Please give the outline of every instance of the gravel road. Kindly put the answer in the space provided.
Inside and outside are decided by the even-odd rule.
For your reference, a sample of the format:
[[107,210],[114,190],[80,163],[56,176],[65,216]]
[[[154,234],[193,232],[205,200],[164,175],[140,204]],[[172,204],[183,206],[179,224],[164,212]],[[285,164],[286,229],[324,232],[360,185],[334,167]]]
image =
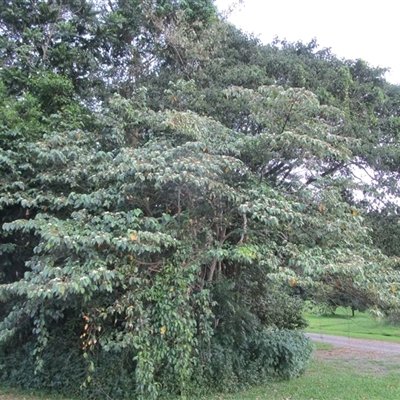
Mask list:
[[307,333],[307,336],[314,341],[324,342],[331,344],[336,347],[356,351],[364,355],[373,354],[379,354],[389,356],[393,356],[400,355],[400,344],[398,343],[364,339],[342,337],[340,336],[327,335],[323,334]]

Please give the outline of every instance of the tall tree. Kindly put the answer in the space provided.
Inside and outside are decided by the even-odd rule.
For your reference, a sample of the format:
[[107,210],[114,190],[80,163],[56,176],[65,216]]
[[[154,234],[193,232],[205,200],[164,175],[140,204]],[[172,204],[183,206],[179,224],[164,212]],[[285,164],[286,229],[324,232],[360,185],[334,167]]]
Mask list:
[[[396,90],[380,79],[380,73],[359,62],[339,61],[328,52],[318,52],[315,45],[277,43],[265,47],[219,20],[210,1],[138,1],[99,3],[29,3],[29,13],[12,0],[7,0],[1,9],[2,55],[0,95],[1,187],[0,287],[1,315],[1,350],[5,380],[23,377],[26,386],[57,384],[48,382],[48,371],[61,371],[73,384],[85,382],[87,395],[99,396],[99,390],[119,397],[134,391],[139,398],[158,398],[171,394],[188,394],[207,380],[214,388],[234,388],[272,375],[295,376],[304,370],[310,350],[305,337],[295,332],[274,334],[267,328],[292,329],[304,326],[300,304],[290,295],[305,287],[320,288],[328,283],[373,295],[373,303],[385,307],[397,305],[398,271],[392,269],[392,260],[375,248],[354,194],[360,187],[352,178],[354,165],[386,174],[391,161],[374,154],[377,142],[392,149]],[[72,372],[61,360],[72,359],[77,367]],[[372,145],[365,145],[363,134],[371,133]],[[107,370],[109,361],[115,365],[112,371]]]

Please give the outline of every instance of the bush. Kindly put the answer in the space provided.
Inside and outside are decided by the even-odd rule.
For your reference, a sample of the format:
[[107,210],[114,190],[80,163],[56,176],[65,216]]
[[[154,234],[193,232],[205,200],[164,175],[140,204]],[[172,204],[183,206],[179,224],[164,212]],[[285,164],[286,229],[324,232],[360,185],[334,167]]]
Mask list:
[[204,365],[204,377],[210,387],[222,392],[241,390],[252,385],[261,384],[278,379],[289,379],[297,377],[304,372],[307,366],[312,349],[311,341],[301,332],[284,330],[268,330],[264,329],[248,335],[244,335],[232,341],[232,337],[221,336],[213,342],[207,365]]
[[81,353],[63,338],[59,338],[59,341],[52,341],[45,349],[41,355],[43,362],[42,370],[35,372],[36,365],[33,353],[34,343],[27,343],[20,347],[5,346],[0,349],[0,381],[10,386],[26,389],[44,390],[55,393],[88,399],[96,399],[109,397],[115,399],[128,399],[135,390],[133,356],[129,351],[125,354],[114,352],[100,352],[92,357],[94,371],[90,371],[90,363],[83,358]]
[[[87,361],[63,339],[59,338],[58,342],[52,341],[42,355],[44,361],[42,371],[35,373],[35,358],[32,354],[33,343],[28,343],[21,347],[8,346],[0,348],[0,381],[8,385],[26,389],[47,390],[65,395],[78,396],[87,399],[108,398],[119,399],[131,399],[136,390],[134,355],[128,351],[126,353],[108,352],[103,351],[92,355],[93,369],[91,373]],[[282,331],[265,329],[248,334],[232,336],[216,333],[207,350],[202,351],[203,356],[194,372],[186,393],[192,397],[212,391],[233,392],[254,385],[258,385],[276,379],[289,379],[300,375],[306,368],[312,348],[310,342],[303,333],[296,331]],[[160,397],[166,398],[170,395],[175,395],[165,388],[160,388]],[[90,382],[86,379],[90,375]]]
[[308,325],[307,322],[303,316],[304,306],[304,301],[297,296],[294,296],[282,290],[276,289],[272,290],[260,300],[255,311],[258,317],[264,326],[273,327],[282,330],[287,330],[300,329],[304,328]]

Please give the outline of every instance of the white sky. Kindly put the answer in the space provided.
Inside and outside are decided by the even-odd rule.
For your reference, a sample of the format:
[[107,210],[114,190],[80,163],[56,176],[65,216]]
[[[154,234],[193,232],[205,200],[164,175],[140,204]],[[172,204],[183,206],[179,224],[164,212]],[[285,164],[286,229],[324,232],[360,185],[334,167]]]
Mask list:
[[[372,66],[388,67],[392,70],[386,74],[386,80],[396,84],[400,84],[400,2],[393,0],[383,0],[377,1],[367,0],[244,0],[227,19],[236,26],[246,32],[253,33],[265,43],[270,43],[275,36],[292,42],[300,40],[307,44],[314,36],[321,47],[330,47],[333,53],[340,58],[355,59],[360,58],[366,61]],[[226,10],[233,0],[214,0],[219,10]]]

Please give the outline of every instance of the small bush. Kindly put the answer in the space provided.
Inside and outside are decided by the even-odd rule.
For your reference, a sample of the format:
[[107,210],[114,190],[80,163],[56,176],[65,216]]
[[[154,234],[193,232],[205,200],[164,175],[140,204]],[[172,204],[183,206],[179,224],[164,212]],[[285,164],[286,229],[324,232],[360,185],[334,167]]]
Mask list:
[[241,390],[252,385],[264,383],[276,379],[290,379],[296,377],[305,371],[312,351],[311,341],[302,332],[283,330],[263,330],[240,337],[233,341],[226,337],[221,337],[212,344],[209,360],[204,370],[204,376],[209,386],[223,392]]
[[282,330],[304,329],[308,324],[303,315],[304,313],[304,301],[297,296],[294,296],[278,289],[274,289],[269,291],[260,301],[255,310],[257,316],[263,324],[264,326],[273,327]]

